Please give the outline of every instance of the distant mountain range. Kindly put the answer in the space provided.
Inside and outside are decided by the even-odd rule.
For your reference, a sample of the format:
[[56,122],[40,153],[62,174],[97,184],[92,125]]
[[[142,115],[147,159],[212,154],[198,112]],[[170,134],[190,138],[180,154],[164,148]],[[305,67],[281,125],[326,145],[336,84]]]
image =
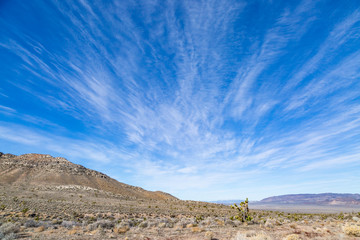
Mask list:
[[275,196],[263,199],[258,203],[281,204],[298,204],[321,205],[360,205],[360,194],[350,194],[328,193],[323,193],[319,194],[294,194]]
[[[360,205],[360,194],[350,194],[328,193],[322,193],[320,194],[294,194],[275,196],[270,197],[263,199],[260,201],[250,201],[250,204],[284,204],[305,205],[323,205],[330,206],[335,205],[333,206],[346,205]],[[223,204],[226,205],[230,205],[244,201],[245,200],[220,200],[216,201],[210,201],[213,203]]]

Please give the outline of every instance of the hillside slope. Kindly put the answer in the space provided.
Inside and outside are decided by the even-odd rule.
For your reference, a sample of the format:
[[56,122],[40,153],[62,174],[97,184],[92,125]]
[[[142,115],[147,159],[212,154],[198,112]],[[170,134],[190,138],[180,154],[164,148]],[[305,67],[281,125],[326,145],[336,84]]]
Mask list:
[[92,188],[126,196],[132,198],[139,198],[160,200],[171,199],[176,199],[173,195],[158,191],[154,192],[145,190],[139,187],[136,187],[122,183],[100,172],[88,169],[80,165],[72,163],[64,158],[41,154],[26,154],[17,156],[10,154],[4,154],[0,152],[0,184],[23,185],[48,186],[53,186],[74,185]]

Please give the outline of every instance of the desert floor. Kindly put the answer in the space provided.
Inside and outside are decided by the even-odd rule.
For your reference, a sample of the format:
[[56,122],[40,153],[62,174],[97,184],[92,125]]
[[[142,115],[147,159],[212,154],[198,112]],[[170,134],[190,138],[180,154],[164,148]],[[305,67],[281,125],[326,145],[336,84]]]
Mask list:
[[158,201],[139,199],[130,199],[126,197],[83,187],[73,186],[55,186],[41,187],[0,185],[0,239],[155,239],[232,239],[236,240],[247,239],[340,239],[360,239],[360,209],[345,207],[324,207],[284,206],[272,206],[250,205],[251,221],[243,222],[233,219],[239,213],[228,206],[203,202],[174,200]]

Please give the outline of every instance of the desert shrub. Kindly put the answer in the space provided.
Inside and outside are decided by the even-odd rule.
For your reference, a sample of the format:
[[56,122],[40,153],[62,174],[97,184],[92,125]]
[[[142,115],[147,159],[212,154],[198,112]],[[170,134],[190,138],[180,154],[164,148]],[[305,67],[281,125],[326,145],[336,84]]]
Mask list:
[[99,220],[96,222],[88,225],[88,230],[91,231],[92,231],[98,228],[109,229],[115,228],[114,227],[114,223],[112,221],[106,220]]
[[119,234],[123,234],[130,230],[131,229],[127,226],[122,226],[119,224],[115,226],[113,230],[115,234],[116,233]]
[[148,222],[146,221],[144,221],[140,223],[139,226],[141,228],[147,228],[148,226]]
[[28,220],[27,220],[24,225],[26,228],[37,227],[38,227],[38,223],[32,219]]
[[6,223],[2,225],[1,224],[0,231],[1,232],[5,235],[7,235],[11,233],[16,233],[18,232],[20,228],[20,224],[16,223]]
[[15,233],[12,233],[8,234],[2,238],[0,238],[0,239],[5,240],[13,240],[17,238],[17,235]]
[[354,225],[348,225],[344,227],[344,230],[345,234],[346,234],[350,236],[360,237],[360,226]]
[[38,223],[38,227],[44,227],[44,229],[48,229],[48,228],[53,226],[52,222],[48,221],[39,221]]
[[74,221],[63,221],[61,225],[66,228],[69,229],[70,229],[78,224]]
[[238,232],[233,240],[271,240],[273,239],[269,236],[263,233],[258,233],[252,232],[245,234],[241,232]]
[[[97,224],[96,223],[92,223],[88,225],[87,226],[87,230],[89,231],[93,231],[97,229]],[[87,224],[85,222],[85,224],[83,226]]]
[[248,221],[252,221],[252,218],[249,213],[248,202],[248,198],[246,198],[246,200],[238,205],[237,204],[231,205],[231,208],[238,210],[238,214],[231,219],[231,220],[236,219],[243,222]]
[[176,223],[175,226],[181,228],[186,228],[186,227],[189,223],[186,219],[182,219]]
[[235,227],[236,225],[236,223],[234,221],[230,220],[225,220],[225,225]]
[[20,211],[24,214],[28,212],[30,210],[27,208],[25,208]]
[[[198,223],[204,220],[204,216],[200,215],[201,216],[196,216],[195,219],[196,222]],[[204,207],[206,207],[205,205]]]
[[62,224],[63,221],[59,219],[54,219],[51,221],[51,225],[58,225]]
[[19,232],[20,226],[20,224],[18,223],[6,223],[0,226],[0,239],[7,240],[11,240],[17,238],[16,233]]
[[103,228],[107,229],[110,229],[114,227],[114,223],[112,221],[108,220],[102,220],[95,222],[99,225],[97,226]]
[[206,218],[198,224],[200,225],[198,226],[203,226],[201,227],[212,225],[210,224],[216,225],[212,223],[214,222],[213,221],[212,218],[208,217]]
[[147,221],[146,221],[148,225],[148,227],[157,227],[159,223],[158,221],[151,219]]
[[294,234],[292,234],[287,236],[283,239],[286,240],[300,240],[302,239],[298,236],[300,235]]

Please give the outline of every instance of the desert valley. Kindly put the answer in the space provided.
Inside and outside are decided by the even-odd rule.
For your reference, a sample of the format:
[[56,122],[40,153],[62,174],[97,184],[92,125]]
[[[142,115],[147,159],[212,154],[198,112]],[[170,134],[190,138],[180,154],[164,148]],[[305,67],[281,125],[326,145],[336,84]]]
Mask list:
[[[163,192],[153,192],[119,182],[99,172],[74,164],[63,158],[39,154],[14,155],[0,153],[0,239],[8,239],[162,239],[232,239],[236,240],[285,239],[289,240],[304,239],[360,239],[360,203],[358,195],[341,195],[331,194],[308,196],[294,195],[275,197],[258,202],[250,203],[249,218],[244,221],[236,218],[240,213],[229,205],[195,201],[185,201]],[[309,197],[322,201],[322,205],[309,204]],[[334,206],[334,198],[343,201],[342,205]],[[298,205],[294,199],[301,199],[303,205]],[[352,205],[344,206],[350,201]],[[282,202],[287,200],[288,206]]]
[[360,0],[104,0],[0,0],[0,240],[104,240],[108,239],[131,240],[360,240]]

